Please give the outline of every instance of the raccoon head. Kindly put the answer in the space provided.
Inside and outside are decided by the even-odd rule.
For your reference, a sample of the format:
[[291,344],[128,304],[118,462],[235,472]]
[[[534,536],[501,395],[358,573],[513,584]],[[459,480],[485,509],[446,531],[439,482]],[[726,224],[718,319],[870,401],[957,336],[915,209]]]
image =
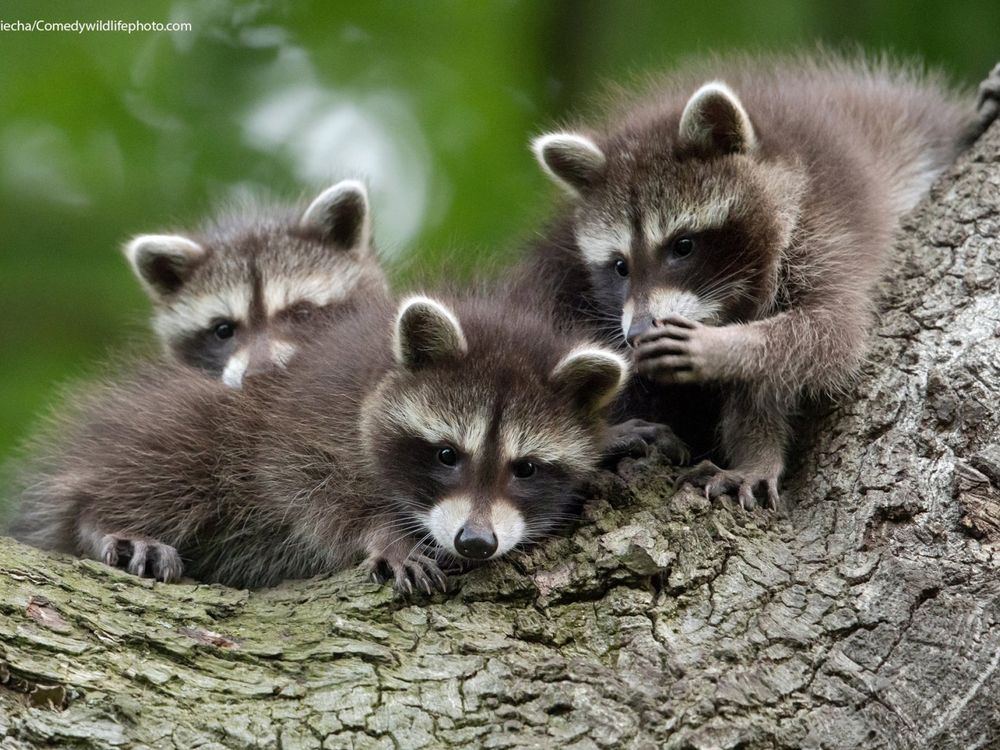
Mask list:
[[363,406],[362,437],[385,496],[394,501],[405,520],[403,527],[453,557],[471,560],[490,560],[552,531],[572,511],[582,481],[594,470],[598,459],[603,409],[627,378],[628,364],[618,353],[594,345],[548,346],[552,333],[539,325],[538,338],[527,340],[494,311],[492,321],[471,312],[462,319],[448,305],[420,295],[404,301],[398,309],[393,336],[394,367]]
[[300,214],[276,219],[265,214],[224,219],[199,236],[169,235],[140,235],[125,245],[126,258],[155,306],[154,328],[168,352],[178,360],[210,372],[231,387],[240,387],[246,377],[284,366],[300,345],[309,339],[316,326],[347,310],[361,294],[386,293],[386,281],[371,244],[370,214],[366,190],[362,184],[348,179],[325,190]]
[[558,133],[537,137],[532,148],[545,171],[573,198],[575,240],[589,270],[596,299],[610,329],[619,329],[627,341],[672,312],[711,325],[758,318],[775,304],[780,257],[791,242],[798,218],[805,177],[801,167],[762,157],[759,136],[737,96],[723,83],[704,84],[688,101],[679,119],[662,117],[625,128],[599,142],[582,134]]

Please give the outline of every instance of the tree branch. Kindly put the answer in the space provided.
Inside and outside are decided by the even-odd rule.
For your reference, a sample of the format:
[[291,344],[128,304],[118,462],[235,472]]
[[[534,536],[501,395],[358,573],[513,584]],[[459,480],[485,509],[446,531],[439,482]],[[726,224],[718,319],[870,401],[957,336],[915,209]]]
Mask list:
[[813,423],[798,446],[800,454],[786,491],[799,503],[790,519],[776,520],[765,512],[745,513],[726,500],[711,505],[690,489],[672,494],[672,469],[655,461],[624,461],[619,475],[603,474],[576,532],[509,562],[467,574],[457,594],[407,604],[353,573],[251,593],[209,586],[151,584],[93,562],[51,556],[5,539],[0,547],[0,747],[68,746],[83,747],[460,747],[987,747],[1000,741],[1000,558],[996,546],[1000,513],[1000,244],[1000,127],[995,126],[960,162],[909,220],[883,289],[885,302],[864,377],[854,396]]

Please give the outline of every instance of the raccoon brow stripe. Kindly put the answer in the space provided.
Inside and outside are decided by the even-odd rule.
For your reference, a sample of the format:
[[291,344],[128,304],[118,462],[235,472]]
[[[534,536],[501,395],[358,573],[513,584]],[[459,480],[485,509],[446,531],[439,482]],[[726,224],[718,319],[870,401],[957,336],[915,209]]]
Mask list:
[[683,233],[688,234],[697,233],[719,228],[727,222],[736,204],[736,196],[728,195],[713,196],[707,201],[698,205],[685,207],[675,212],[661,227],[659,215],[652,214],[644,225],[643,229],[646,241],[650,247],[657,247]]

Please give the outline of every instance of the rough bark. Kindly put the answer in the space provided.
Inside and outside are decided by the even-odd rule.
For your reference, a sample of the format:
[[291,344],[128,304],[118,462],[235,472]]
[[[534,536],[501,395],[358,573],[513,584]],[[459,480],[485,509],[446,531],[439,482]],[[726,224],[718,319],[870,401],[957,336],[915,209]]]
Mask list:
[[891,748],[1000,746],[1000,377],[1000,125],[967,154],[911,218],[898,245],[869,362],[856,393],[809,423],[787,490],[799,504],[789,519],[744,512],[725,500],[711,505],[690,489],[673,494],[670,468],[653,460],[625,461],[618,474],[602,474],[579,528],[527,555],[462,577],[460,592],[423,601],[403,602],[352,573],[251,593],[212,586],[150,584],[92,562],[52,556],[3,540],[0,557],[0,747],[166,747],[385,748],[454,747]]

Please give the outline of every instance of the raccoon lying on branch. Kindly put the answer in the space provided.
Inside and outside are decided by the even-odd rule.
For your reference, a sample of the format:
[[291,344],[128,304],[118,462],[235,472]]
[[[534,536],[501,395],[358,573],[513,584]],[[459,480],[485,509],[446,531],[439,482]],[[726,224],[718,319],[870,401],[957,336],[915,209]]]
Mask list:
[[554,530],[573,511],[581,484],[597,466],[605,424],[602,412],[626,379],[630,368],[617,352],[555,331],[552,319],[531,309],[515,309],[503,296],[484,293],[447,302],[415,295],[397,306],[373,297],[330,324],[281,376],[262,376],[236,391],[187,367],[152,363],[77,400],[75,414],[64,414],[38,443],[23,476],[20,510],[11,534],[27,543],[93,558],[143,576],[171,582],[183,575],[239,587],[257,587],[338,570],[361,561],[376,579],[391,579],[400,590],[445,588],[440,560],[489,561]]

